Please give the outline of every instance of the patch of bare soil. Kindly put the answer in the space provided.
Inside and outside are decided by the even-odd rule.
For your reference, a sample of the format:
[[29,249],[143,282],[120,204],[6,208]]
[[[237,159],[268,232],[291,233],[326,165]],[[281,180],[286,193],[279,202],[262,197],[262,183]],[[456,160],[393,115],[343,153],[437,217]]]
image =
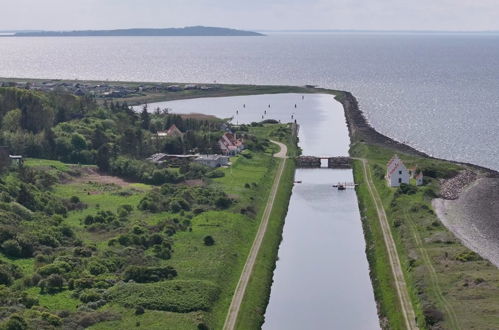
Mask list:
[[81,174],[81,175],[72,179],[71,182],[80,183],[84,183],[93,182],[101,184],[107,184],[116,185],[120,187],[125,187],[130,185],[130,183],[118,177],[105,174],[94,168],[83,168]]
[[190,180],[187,180],[181,183],[189,186],[193,187],[196,186],[203,186],[204,184],[204,183],[202,179],[194,179]]

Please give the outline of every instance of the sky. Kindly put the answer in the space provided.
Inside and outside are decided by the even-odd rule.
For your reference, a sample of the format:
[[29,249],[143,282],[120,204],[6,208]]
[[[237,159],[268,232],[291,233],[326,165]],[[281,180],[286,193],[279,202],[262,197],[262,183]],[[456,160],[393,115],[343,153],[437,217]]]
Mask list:
[[0,31],[37,29],[50,30],[111,29],[117,28],[148,27],[154,28],[190,26],[194,25],[219,26],[253,30],[353,29],[358,30],[422,30],[479,31],[499,30],[499,0],[0,0]]

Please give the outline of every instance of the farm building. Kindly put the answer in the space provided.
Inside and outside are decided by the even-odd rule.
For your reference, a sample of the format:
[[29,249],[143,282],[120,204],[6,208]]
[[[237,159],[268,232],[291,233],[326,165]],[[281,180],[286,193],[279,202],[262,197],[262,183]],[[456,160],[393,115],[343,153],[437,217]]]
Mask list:
[[406,167],[397,155],[394,155],[387,165],[387,170],[385,178],[387,180],[388,186],[392,187],[396,187],[400,186],[403,182],[405,184],[409,184],[410,178],[409,170]]
[[237,136],[231,133],[226,133],[219,139],[218,143],[221,150],[224,155],[235,155],[242,151],[244,148],[243,140],[242,139],[238,139]]
[[211,154],[209,155],[201,155],[195,159],[194,158],[194,162],[200,164],[214,168],[229,165],[229,157],[227,156]]

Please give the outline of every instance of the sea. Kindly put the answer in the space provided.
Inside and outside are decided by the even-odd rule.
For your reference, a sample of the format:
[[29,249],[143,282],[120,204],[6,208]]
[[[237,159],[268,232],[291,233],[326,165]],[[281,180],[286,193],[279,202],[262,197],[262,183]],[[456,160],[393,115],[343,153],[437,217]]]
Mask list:
[[51,78],[170,82],[180,82],[311,85],[350,91],[356,96],[370,123],[379,131],[391,137],[437,157],[468,162],[499,170],[499,41],[499,35],[493,34],[339,33],[319,34],[271,34],[264,37],[78,37],[26,38],[0,37],[0,77]]
[[300,34],[271,34],[264,37],[74,37],[28,38],[0,37],[0,77],[53,78],[169,82],[179,82],[310,85],[350,91],[356,96],[369,121],[378,131],[436,157],[468,162],[499,170],[499,34],[337,33]]

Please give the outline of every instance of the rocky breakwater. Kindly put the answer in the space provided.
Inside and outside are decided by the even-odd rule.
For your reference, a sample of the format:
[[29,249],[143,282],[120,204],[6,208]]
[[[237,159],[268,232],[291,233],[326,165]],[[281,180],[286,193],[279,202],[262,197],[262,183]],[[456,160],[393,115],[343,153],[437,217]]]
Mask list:
[[468,170],[464,170],[454,177],[450,179],[442,181],[440,187],[440,195],[443,199],[450,200],[454,200],[458,199],[461,192],[469,185],[474,182],[477,178],[477,174],[473,172]]

